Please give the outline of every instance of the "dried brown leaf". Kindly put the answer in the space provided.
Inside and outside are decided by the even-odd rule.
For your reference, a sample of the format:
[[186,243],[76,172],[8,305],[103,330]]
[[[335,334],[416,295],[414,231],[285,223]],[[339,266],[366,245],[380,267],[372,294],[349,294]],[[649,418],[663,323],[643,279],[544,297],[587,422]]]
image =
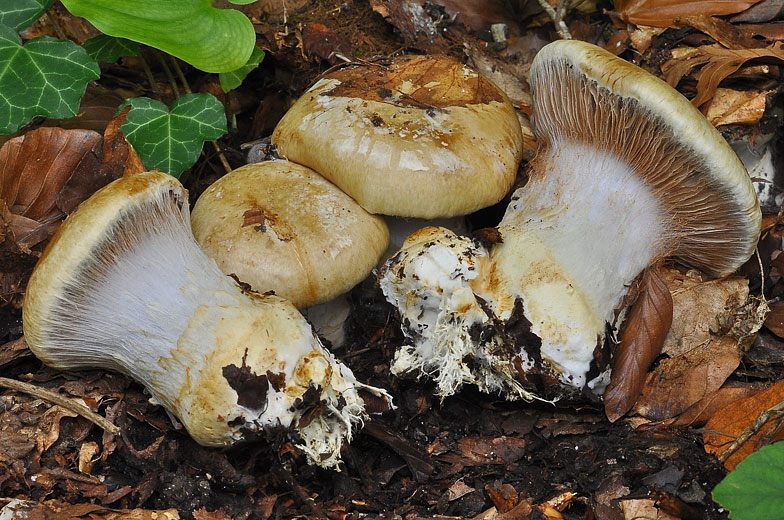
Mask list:
[[[719,410],[708,422],[705,427],[706,433],[703,438],[706,452],[719,455],[724,452],[733,441],[750,425],[754,422],[760,413],[784,401],[784,380],[767,389],[749,397],[735,401]],[[732,470],[747,456],[757,448],[756,444],[763,438],[770,440],[784,440],[784,428],[775,433],[775,421],[766,425],[760,432],[753,436],[725,461],[725,466],[728,470]]]
[[752,23],[769,22],[775,18],[784,11],[784,0],[763,0],[745,11],[731,18],[730,22],[737,23]]
[[56,209],[56,198],[76,168],[91,152],[93,147],[102,138],[97,132],[81,130],[63,130],[59,128],[39,128],[7,141],[0,150],[0,199],[4,200],[11,212],[40,222]]
[[344,37],[338,34],[332,29],[320,23],[308,23],[303,27],[302,32],[303,49],[306,55],[311,56],[315,55],[328,62],[332,65],[338,64],[354,58],[350,42]]
[[615,0],[615,14],[625,22],[634,24],[661,27],[668,27],[674,24],[675,18],[702,15],[716,16],[739,13],[760,1],[758,0],[693,0],[689,1],[677,0]]
[[693,16],[687,16],[676,19],[675,24],[683,26],[689,26],[703,32],[713,38],[718,43],[725,47],[733,49],[756,48],[765,47],[765,42],[755,39],[748,33],[744,31],[732,24],[722,19],[704,14]]
[[784,339],[784,302],[776,303],[770,304],[770,312],[767,317],[764,325],[777,336]]
[[739,364],[742,353],[739,343],[741,339],[735,334],[736,325],[746,320],[745,306],[748,299],[748,281],[744,278],[730,278],[704,281],[702,275],[694,269],[683,274],[674,269],[661,270],[662,277],[669,288],[673,299],[673,322],[661,352],[670,358],[662,360],[654,371],[647,376],[639,399],[635,407],[636,413],[651,420],[657,421],[677,416],[719,388]]
[[692,102],[695,106],[700,107],[713,98],[720,82],[730,75],[734,73],[743,65],[749,61],[759,59],[772,60],[776,62],[784,62],[784,45],[779,42],[769,47],[761,49],[728,49],[718,45],[712,45],[693,48],[675,49],[672,53],[673,58],[664,63],[661,68],[667,82],[673,87],[677,86],[683,77],[696,67],[703,66],[697,75],[697,94]]
[[426,52],[437,53],[443,53],[443,49],[449,46],[430,16],[418,2],[411,0],[369,0],[372,9],[383,17],[398,30],[406,46],[416,48]]
[[684,412],[691,406],[719,388],[741,363],[742,351],[738,348],[736,338],[722,337],[691,350],[685,354],[662,360],[654,371],[647,375],[641,389],[641,394],[634,408],[635,413],[650,420],[656,421],[674,417]]
[[614,355],[611,381],[604,395],[605,412],[610,421],[614,421],[621,417],[633,406],[639,395],[645,376],[651,364],[659,354],[672,322],[673,305],[669,290],[664,282],[654,269],[645,272],[640,295],[630,309],[625,328],[621,337],[621,342]]
[[740,91],[729,89],[719,88],[706,108],[706,116],[714,126],[733,124],[753,125],[759,122],[764,114],[767,103],[767,99],[771,91],[758,91],[754,90]]

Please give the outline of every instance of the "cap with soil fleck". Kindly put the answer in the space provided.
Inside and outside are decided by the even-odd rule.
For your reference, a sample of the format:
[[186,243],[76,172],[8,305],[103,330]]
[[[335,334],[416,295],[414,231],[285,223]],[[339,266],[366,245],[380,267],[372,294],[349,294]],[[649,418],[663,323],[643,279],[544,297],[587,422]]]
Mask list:
[[233,171],[217,180],[200,196],[193,209],[191,223],[196,240],[225,273],[233,274],[259,292],[273,291],[302,308],[327,301],[349,290],[368,275],[386,249],[389,239],[387,227],[382,218],[368,213],[345,193],[310,169],[295,163],[279,160],[246,165]]
[[464,215],[498,202],[513,185],[522,151],[522,132],[513,106],[505,94],[488,79],[454,59],[443,56],[402,56],[380,62],[354,65],[329,73],[321,79],[296,102],[279,123],[271,139],[286,159],[309,166],[348,193],[368,211],[393,216],[431,218]]

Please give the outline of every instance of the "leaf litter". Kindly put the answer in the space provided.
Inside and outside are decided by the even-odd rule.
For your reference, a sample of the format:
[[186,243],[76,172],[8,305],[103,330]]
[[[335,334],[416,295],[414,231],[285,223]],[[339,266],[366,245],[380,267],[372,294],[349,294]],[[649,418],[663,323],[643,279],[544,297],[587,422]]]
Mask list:
[[[390,389],[399,406],[359,434],[344,453],[345,469],[336,475],[309,467],[288,446],[251,445],[221,452],[196,446],[160,409],[150,404],[141,387],[120,376],[104,372],[60,373],[41,367],[13,332],[3,335],[0,356],[1,373],[77,399],[121,428],[119,436],[104,432],[79,415],[15,390],[0,393],[0,515],[22,507],[27,518],[344,518],[394,514],[407,519],[438,516],[454,518],[630,518],[636,515],[658,518],[725,518],[709,495],[725,471],[709,447],[736,437],[780,396],[773,390],[784,375],[784,361],[761,362],[764,344],[779,348],[776,300],[767,327],[752,344],[758,321],[760,275],[751,269],[734,278],[715,282],[683,269],[665,269],[660,276],[672,296],[672,328],[649,317],[636,326],[650,337],[629,333],[628,344],[666,334],[661,352],[650,349],[653,371],[640,370],[642,389],[621,397],[633,404],[628,416],[611,424],[598,404],[587,401],[562,403],[558,408],[507,403],[469,388],[442,403],[433,400],[429,384],[390,378],[388,361],[402,341],[396,320],[372,283],[355,288],[348,345],[335,353],[346,360],[362,380]],[[404,46],[462,56],[503,85],[525,117],[530,111],[526,71],[537,49],[555,37],[551,19],[533,7],[509,13],[507,4],[465,7],[462,3],[390,1],[351,5],[324,1],[244,6],[262,44],[276,58],[262,62],[264,77],[256,75],[226,97],[237,125],[224,145],[261,138],[280,116],[274,108],[299,95],[339,52],[352,51],[357,60],[395,52]],[[643,0],[618,3],[611,19],[593,2],[566,11],[565,21],[576,36],[603,45],[676,84],[730,136],[753,136],[771,124],[771,102],[780,96],[780,48],[776,18],[755,15],[753,27],[725,19],[759,2],[681,2]],[[34,229],[42,223],[5,203],[0,251],[18,273],[3,269],[3,298],[18,305],[26,277],[50,230],[35,244],[20,243],[9,222],[23,216]],[[47,184],[40,208],[63,213],[105,180],[71,182],[75,197],[63,195],[65,185]],[[114,136],[110,146],[93,144],[90,170],[118,176],[127,170]],[[184,178],[194,197],[223,170],[207,153]],[[139,60],[124,58],[109,67],[118,79],[125,74],[145,83]],[[106,121],[115,99],[102,98],[84,111]],[[493,227],[498,207],[471,217],[479,227]],[[779,278],[766,276],[766,296],[776,298],[784,294]],[[652,311],[668,307],[650,291],[637,299]],[[743,446],[748,451],[772,438],[765,430]],[[1,309],[11,332],[18,314],[12,306]],[[162,69],[153,67],[163,96],[170,96]],[[705,432],[716,432],[718,440],[704,438],[695,428],[706,423]],[[490,28],[505,23],[503,38],[493,39]],[[531,130],[526,148],[531,156],[536,147]],[[228,154],[233,166],[241,165],[241,153]],[[57,19],[89,35],[60,14]],[[769,275],[772,258],[763,256],[764,267]],[[133,94],[152,96],[150,85]],[[730,425],[718,418],[733,417]]]

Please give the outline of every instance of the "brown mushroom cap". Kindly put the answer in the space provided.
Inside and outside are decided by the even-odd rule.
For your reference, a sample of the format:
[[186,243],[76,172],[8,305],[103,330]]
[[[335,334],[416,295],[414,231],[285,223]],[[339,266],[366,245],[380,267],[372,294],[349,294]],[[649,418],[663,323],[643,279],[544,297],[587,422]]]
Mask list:
[[333,182],[370,212],[396,216],[430,218],[464,215],[499,201],[512,186],[522,151],[522,132],[511,102],[498,87],[475,71],[449,57],[401,56],[382,63],[354,65],[327,74],[297,101],[278,124],[272,137],[281,154],[290,160],[310,167]]
[[761,224],[761,212],[750,178],[737,156],[720,134],[687,99],[661,80],[604,50],[585,42],[561,40],[550,44],[538,52],[531,69],[534,113],[533,121],[537,138],[545,149],[555,148],[562,142],[583,143],[608,152],[632,168],[651,189],[669,214],[672,239],[667,253],[718,277],[731,273],[750,257],[758,240]]
[[390,237],[384,219],[370,214],[334,185],[308,168],[288,161],[269,161],[241,167],[220,178],[203,193],[194,206],[190,219],[195,239],[226,274],[233,274],[259,292],[273,291],[301,308],[327,301],[347,291],[367,276],[386,249]]

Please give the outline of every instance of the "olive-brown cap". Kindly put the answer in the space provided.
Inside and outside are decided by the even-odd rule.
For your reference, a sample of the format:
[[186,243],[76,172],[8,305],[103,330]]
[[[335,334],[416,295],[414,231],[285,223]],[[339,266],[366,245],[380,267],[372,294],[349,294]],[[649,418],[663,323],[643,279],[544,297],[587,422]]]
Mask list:
[[576,40],[560,40],[547,45],[537,55],[531,67],[535,133],[541,145],[552,148],[563,142],[587,144],[610,153],[630,167],[652,190],[668,213],[668,227],[672,235],[668,253],[711,274],[719,276],[731,273],[750,257],[758,240],[761,224],[761,213],[751,180],[739,159],[721,135],[688,100],[660,79],[596,46]]
[[443,56],[401,56],[383,62],[354,65],[329,73],[306,92],[283,117],[273,133],[272,140],[286,159],[309,166],[348,193],[369,212],[395,216],[429,218],[464,215],[499,201],[513,185],[522,151],[522,132],[512,104],[504,93],[488,79],[454,59]]
[[309,168],[287,161],[270,161],[242,166],[219,179],[202,194],[194,206],[191,217],[192,228],[197,241],[225,273],[233,274],[259,292],[273,291],[302,308],[326,301],[349,290],[368,275],[388,246],[389,232],[383,219],[368,213],[346,194]]

